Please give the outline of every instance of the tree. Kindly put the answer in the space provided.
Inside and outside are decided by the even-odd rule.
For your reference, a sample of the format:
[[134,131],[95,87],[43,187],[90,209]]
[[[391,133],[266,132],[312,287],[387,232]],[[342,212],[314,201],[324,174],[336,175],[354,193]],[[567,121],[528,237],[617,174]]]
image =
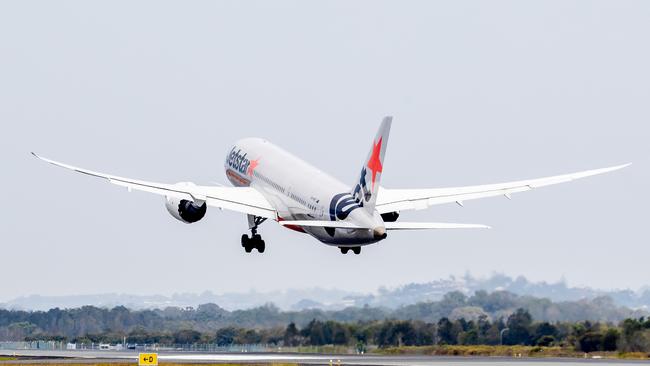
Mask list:
[[296,323],[291,322],[287,327],[284,333],[283,340],[285,346],[290,347],[294,347],[299,345],[299,332],[295,324]]
[[555,337],[551,335],[544,335],[539,338],[537,338],[535,343],[537,346],[544,347],[548,347],[552,345],[555,341]]
[[178,331],[173,334],[174,342],[177,344],[193,344],[197,342],[201,337],[201,333],[197,331],[188,329]]
[[384,323],[379,332],[377,342],[380,347],[393,346],[402,346],[404,345],[409,346],[416,345],[418,340],[417,334],[411,322],[407,321],[402,321],[394,322],[388,321]]
[[393,329],[393,336],[395,340],[394,342],[399,346],[405,345],[406,346],[412,346],[417,344],[417,335],[411,322],[407,321],[401,321],[396,323]]
[[618,330],[613,328],[609,328],[605,333],[602,340],[602,347],[603,351],[616,351],[618,342],[620,337],[620,334]]
[[504,338],[504,343],[511,344],[515,344],[530,345],[531,338],[530,335],[530,330],[532,323],[532,316],[525,310],[520,308],[508,318],[507,323],[509,330]]
[[502,318],[497,321],[493,322],[483,334],[481,334],[481,343],[489,345],[496,345],[500,344],[501,338],[501,330],[505,328],[505,323],[504,325]]
[[[645,328],[643,325],[644,322],[642,318],[641,321],[631,320],[627,326],[624,324],[622,334],[620,338],[620,350],[626,352],[646,352],[650,351],[650,330]],[[624,323],[628,321],[629,319],[624,322]]]
[[454,331],[454,326],[448,318],[444,317],[439,320],[437,324],[437,329],[438,343],[444,345],[452,345],[457,343],[457,339],[456,335]]
[[533,326],[532,337],[532,344],[543,346],[547,346],[554,341],[558,334],[557,328],[553,325],[547,322],[543,322],[537,324]]
[[344,324],[336,323],[332,322],[332,343],[336,345],[345,345],[349,343],[350,339],[350,333],[348,328]]
[[578,339],[579,350],[580,350],[586,353],[589,353],[601,350],[602,349],[603,337],[601,334],[594,332],[587,332]]
[[38,327],[34,324],[27,322],[16,322],[18,323],[13,323],[8,326],[9,339],[21,340],[34,334],[38,331]]
[[309,340],[309,345],[326,345],[325,333],[323,328],[323,323],[314,319],[302,331],[304,337]]
[[475,345],[479,344],[479,338],[477,329],[471,329],[469,330],[461,333],[458,338],[458,343],[464,345]]
[[392,335],[392,329],[394,325],[392,321],[385,321],[381,326],[377,334],[376,339],[376,344],[380,347],[385,347],[394,345]]
[[262,338],[260,334],[254,329],[248,329],[246,330],[241,330],[236,338],[234,343],[239,344],[244,344],[248,345],[261,343]]
[[149,332],[147,332],[143,327],[138,327],[131,331],[128,335],[126,341],[131,344],[141,344],[154,343],[151,338],[152,338]]
[[222,347],[229,346],[235,343],[235,340],[238,334],[238,332],[235,328],[231,327],[223,328],[217,331],[215,336],[215,340],[218,346]]

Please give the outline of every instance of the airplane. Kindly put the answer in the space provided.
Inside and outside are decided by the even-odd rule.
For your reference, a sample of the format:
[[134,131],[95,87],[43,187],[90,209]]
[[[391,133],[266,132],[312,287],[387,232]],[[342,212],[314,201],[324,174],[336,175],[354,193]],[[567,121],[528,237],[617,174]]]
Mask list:
[[91,176],[102,178],[115,185],[164,196],[167,210],[176,219],[187,224],[198,222],[206,215],[208,206],[246,214],[251,235],[242,234],[241,245],[248,254],[254,249],[263,254],[267,246],[258,231],[260,225],[270,219],[289,229],[310,235],[322,243],[339,248],[342,253],[360,254],[361,247],[379,242],[387,238],[387,232],[395,230],[457,229],[490,228],[484,225],[447,223],[399,222],[400,211],[419,210],[435,205],[454,202],[462,206],[464,201],[503,195],[510,200],[512,194],[610,172],[624,168],[630,164],[549,177],[496,184],[448,188],[412,189],[388,189],[380,185],[392,121],[392,117],[388,116],[383,119],[358,178],[351,187],[266,140],[259,138],[245,138],[237,141],[227,154],[224,166],[226,177],[233,186],[203,186],[188,182],[169,184],[130,179],[80,168],[48,159],[31,152],[36,157],[51,164]]

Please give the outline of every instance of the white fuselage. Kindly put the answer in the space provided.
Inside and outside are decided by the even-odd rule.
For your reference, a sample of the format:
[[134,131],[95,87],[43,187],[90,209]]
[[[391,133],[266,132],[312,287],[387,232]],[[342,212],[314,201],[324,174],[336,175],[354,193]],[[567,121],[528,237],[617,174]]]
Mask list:
[[[234,186],[244,186],[256,189],[274,206],[278,214],[278,221],[306,220],[337,221],[334,197],[343,194],[352,196],[350,188],[341,182],[297,157],[263,139],[255,138],[246,138],[236,142],[235,146],[229,151],[225,162],[226,176]],[[339,246],[355,246],[371,244],[380,240],[371,230],[310,227],[288,227],[294,230],[307,233],[324,243]],[[351,211],[346,219],[368,227],[383,227],[384,223],[377,211],[371,213],[360,207]]]

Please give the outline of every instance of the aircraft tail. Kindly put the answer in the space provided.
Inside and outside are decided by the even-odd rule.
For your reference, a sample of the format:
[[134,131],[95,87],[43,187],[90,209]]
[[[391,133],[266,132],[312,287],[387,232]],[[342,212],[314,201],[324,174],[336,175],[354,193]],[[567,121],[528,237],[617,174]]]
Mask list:
[[384,158],[387,147],[392,120],[392,116],[386,116],[383,120],[375,138],[372,143],[370,151],[362,169],[358,180],[355,184],[352,194],[357,202],[365,209],[370,212],[374,211],[380,181],[383,170],[383,166]]

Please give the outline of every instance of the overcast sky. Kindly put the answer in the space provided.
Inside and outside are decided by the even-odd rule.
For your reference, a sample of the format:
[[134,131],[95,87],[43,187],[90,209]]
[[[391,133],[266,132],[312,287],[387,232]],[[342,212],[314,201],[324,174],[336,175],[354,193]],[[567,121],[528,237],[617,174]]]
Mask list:
[[[650,1],[236,1],[4,1],[0,2],[0,145],[3,203],[0,213],[0,301],[27,294],[83,294],[114,291],[141,294],[213,291],[276,290],[314,286],[369,291],[377,288],[471,273],[482,277],[495,271],[553,282],[564,276],[570,284],[607,288],[636,288],[650,284],[648,218],[650,175]],[[402,214],[405,220],[489,224],[493,230],[399,232],[355,257],[269,222],[260,228],[268,246],[265,254],[245,254],[238,240],[248,228],[243,214],[209,209],[206,219],[189,226],[176,221],[166,212],[162,197],[134,192],[39,162],[29,152],[96,170],[159,182],[226,182],[222,161],[234,141],[247,136],[264,137],[348,183],[353,183],[383,115],[395,116],[381,183],[387,187],[438,187],[492,183],[545,176],[632,162],[631,168],[604,176],[515,195],[512,200],[493,198]]]

